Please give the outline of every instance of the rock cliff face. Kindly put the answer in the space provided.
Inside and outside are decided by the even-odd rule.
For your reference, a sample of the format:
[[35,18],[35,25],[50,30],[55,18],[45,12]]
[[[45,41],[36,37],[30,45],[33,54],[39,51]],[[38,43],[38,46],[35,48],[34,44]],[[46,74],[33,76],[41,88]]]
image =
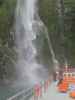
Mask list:
[[12,28],[14,21],[14,14],[15,14],[14,10],[15,12],[16,0],[0,0],[0,79],[10,78],[8,77],[12,76],[12,70],[15,71],[13,70],[14,66],[13,68],[14,63],[13,63],[15,56],[15,51],[13,49],[14,42],[14,38],[13,35],[14,37],[14,32],[12,32],[13,29]]
[[[39,13],[40,17],[43,21],[47,27],[49,32],[49,33],[52,43],[57,59],[62,63],[64,63],[66,59],[68,62],[68,64],[75,65],[75,52],[74,54],[75,49],[74,40],[75,42],[75,37],[74,33],[75,33],[74,27],[75,21],[75,1],[71,0],[57,0],[57,3],[56,0],[41,0],[41,1],[39,0]],[[59,15],[60,12],[62,16]]]
[[[47,27],[48,29],[49,38],[51,39],[52,45],[53,48],[57,59],[58,59],[60,63],[64,63],[65,59],[64,51],[65,53],[64,49],[64,46],[62,46],[64,42],[63,40],[64,34],[64,27],[61,26],[64,26],[63,21],[64,23],[63,16],[63,10],[62,3],[59,2],[62,0],[58,0],[58,2],[57,2],[54,0],[41,0],[41,2],[39,2],[39,13],[40,17],[43,21]],[[60,4],[60,9],[59,7]]]

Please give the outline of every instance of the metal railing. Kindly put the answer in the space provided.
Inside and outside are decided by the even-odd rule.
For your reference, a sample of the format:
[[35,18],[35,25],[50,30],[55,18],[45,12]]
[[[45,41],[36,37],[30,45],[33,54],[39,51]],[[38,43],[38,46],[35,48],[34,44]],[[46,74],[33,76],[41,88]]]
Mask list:
[[33,88],[29,88],[31,89],[21,91],[14,95],[14,96],[7,98],[7,100],[29,100],[29,97],[30,99],[33,95]]
[[[32,98],[34,98],[34,99],[35,100],[35,98],[36,98],[40,97],[42,95],[42,91],[43,93],[46,89],[47,87],[48,89],[48,87],[51,82],[50,78],[49,78],[45,81],[43,81],[37,84],[31,88],[27,89],[29,90],[24,90],[19,92],[13,96],[6,99],[7,100],[30,100]],[[38,88],[39,86],[40,91],[41,89],[40,95],[36,92],[39,92]],[[43,89],[44,91],[41,90]],[[48,81],[48,82],[47,83],[47,81]]]

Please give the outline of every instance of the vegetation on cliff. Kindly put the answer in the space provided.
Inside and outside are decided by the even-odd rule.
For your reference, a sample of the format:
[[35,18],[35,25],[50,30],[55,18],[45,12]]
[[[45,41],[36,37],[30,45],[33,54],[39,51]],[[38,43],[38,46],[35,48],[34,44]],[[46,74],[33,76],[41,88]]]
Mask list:
[[13,43],[14,39],[13,41],[12,27],[14,20],[13,22],[14,18],[14,12],[15,14],[14,10],[15,11],[16,0],[0,0],[0,79],[7,78],[12,75],[13,71],[14,73],[13,68],[12,66],[14,65],[15,53],[13,49],[13,47],[14,41]]
[[47,27],[49,32],[49,35],[51,39],[53,46],[54,52],[55,50],[56,57],[61,63],[63,62],[64,64],[65,60],[67,60],[69,64],[74,65],[75,65],[75,27],[74,29],[75,23],[75,1],[73,0],[41,0],[41,1],[39,0],[39,13],[40,17],[43,21]]

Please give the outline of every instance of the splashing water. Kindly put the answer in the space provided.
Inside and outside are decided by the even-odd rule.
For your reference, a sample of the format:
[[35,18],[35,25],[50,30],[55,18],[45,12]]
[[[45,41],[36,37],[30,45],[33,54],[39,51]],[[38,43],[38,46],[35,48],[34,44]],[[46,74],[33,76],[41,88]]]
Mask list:
[[[37,10],[36,3],[37,5],[37,0],[18,0],[16,11],[16,43],[18,54],[18,59],[16,67],[17,69],[18,77],[23,80],[26,78],[33,83],[39,82],[40,80],[45,78],[48,73],[43,66],[43,65],[37,63],[36,58],[35,58],[37,54],[37,51],[35,47],[33,42],[31,41],[36,40],[36,32],[34,32],[34,30],[33,23],[37,22],[35,18],[36,12],[37,14]],[[39,21],[38,23],[40,23]],[[34,25],[35,27],[35,24]]]

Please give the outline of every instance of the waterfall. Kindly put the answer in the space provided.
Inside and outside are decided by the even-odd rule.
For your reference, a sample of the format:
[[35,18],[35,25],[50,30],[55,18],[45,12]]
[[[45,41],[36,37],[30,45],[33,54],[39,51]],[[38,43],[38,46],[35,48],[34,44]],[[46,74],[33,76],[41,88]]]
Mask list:
[[[55,68],[52,68],[56,71],[57,70],[59,70],[59,63],[55,56],[55,53],[53,49],[51,41],[49,35],[48,31],[45,25],[43,25],[45,28],[45,35],[47,39],[49,48],[49,50],[51,54],[53,63],[53,67]],[[42,22],[42,24],[43,24],[43,23]]]
[[36,33],[38,32],[34,31],[35,24],[39,24],[38,23],[40,24],[40,22],[36,20],[38,19],[39,19],[39,18],[35,18],[36,14],[37,16],[38,17],[37,10],[37,0],[18,0],[17,4],[16,13],[16,25],[15,23],[16,30],[15,34],[16,39],[15,41],[18,54],[18,58],[16,66],[17,73],[19,78],[23,80],[26,79],[27,79],[31,82],[33,83],[38,82],[45,78],[47,74],[48,74],[46,69],[44,69],[43,65],[37,63],[36,58],[35,58],[37,54],[37,51],[35,46],[33,42],[35,39],[36,41]]
[[55,56],[54,50],[53,50],[50,38],[49,37],[48,32],[46,32],[46,37],[48,41],[49,49],[51,53],[52,57],[52,59],[54,66],[54,70],[58,70],[59,68],[59,63]]

